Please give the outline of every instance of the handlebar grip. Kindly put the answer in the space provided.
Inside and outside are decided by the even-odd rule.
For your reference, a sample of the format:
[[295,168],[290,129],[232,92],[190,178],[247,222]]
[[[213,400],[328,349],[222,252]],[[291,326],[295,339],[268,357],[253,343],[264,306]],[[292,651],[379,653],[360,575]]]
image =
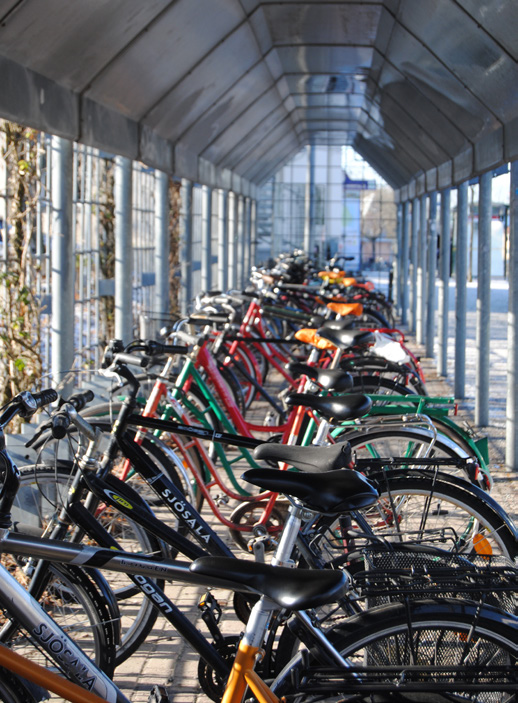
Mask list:
[[142,357],[137,357],[127,353],[116,353],[114,356],[114,362],[117,363],[145,368],[149,363],[149,358],[144,356]]
[[58,440],[62,439],[66,436],[68,428],[70,427],[70,419],[67,413],[58,413],[52,417],[51,422],[51,432],[53,437]]
[[53,389],[47,389],[40,392],[32,394],[38,408],[40,408],[50,404],[54,402],[58,399],[58,393]]
[[81,392],[75,394],[69,398],[67,402],[71,404],[78,412],[82,410],[86,405],[94,399],[94,394],[92,390],[88,389],[88,390]]

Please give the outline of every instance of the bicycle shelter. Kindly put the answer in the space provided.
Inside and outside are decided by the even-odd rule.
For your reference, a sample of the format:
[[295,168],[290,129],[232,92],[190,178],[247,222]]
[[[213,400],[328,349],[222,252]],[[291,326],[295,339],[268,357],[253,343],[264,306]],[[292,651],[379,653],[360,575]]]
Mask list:
[[[507,428],[507,466],[518,470],[518,325],[517,254],[518,130],[517,4],[512,0],[376,0],[334,2],[255,0],[113,0],[79,4],[58,0],[5,0],[0,7],[0,116],[45,132],[47,234],[49,243],[47,303],[53,332],[47,349],[55,380],[73,365],[78,343],[75,339],[74,235],[77,219],[93,201],[87,184],[108,154],[114,165],[114,223],[115,257],[113,281],[88,266],[92,248],[85,244],[84,277],[96,282],[95,296],[114,295],[115,335],[128,340],[133,331],[135,289],[131,274],[136,246],[133,236],[136,212],[148,237],[137,246],[146,252],[138,276],[144,291],[139,306],[159,317],[168,315],[170,178],[180,185],[180,279],[182,311],[200,289],[242,287],[255,260],[258,188],[299,150],[309,147],[304,231],[300,233],[300,247],[312,250],[315,189],[311,187],[311,148],[317,145],[350,145],[393,187],[398,205],[397,303],[402,320],[432,356],[437,335],[439,373],[446,375],[451,237],[451,192],[457,190],[455,392],[464,395],[468,215],[468,183],[478,181],[477,373],[475,419],[483,427],[488,421],[490,378],[489,362],[491,194],[492,175],[510,163],[511,185],[508,266],[509,290]],[[76,164],[84,166],[80,205],[73,193]],[[7,210],[7,183],[2,187]]]

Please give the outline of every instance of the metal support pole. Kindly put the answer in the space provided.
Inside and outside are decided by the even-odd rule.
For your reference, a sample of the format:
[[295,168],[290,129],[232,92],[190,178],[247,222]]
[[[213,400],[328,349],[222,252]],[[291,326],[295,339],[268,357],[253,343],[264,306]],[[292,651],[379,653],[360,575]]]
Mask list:
[[518,161],[513,161],[511,165],[510,210],[509,255],[508,275],[509,287],[508,331],[507,360],[507,395],[506,418],[506,467],[514,471],[518,471],[518,353],[518,216]]
[[438,295],[438,365],[437,363],[440,376],[447,377],[447,360],[448,340],[449,294],[450,260],[451,232],[451,194],[449,188],[441,192],[441,229],[440,252],[440,271]]
[[203,185],[202,190],[202,222],[201,243],[202,247],[201,258],[201,291],[209,291],[212,286],[212,252],[211,248],[212,244],[212,188]]
[[250,197],[246,197],[244,205],[244,246],[243,269],[243,287],[246,287],[247,283],[248,283],[251,271],[251,201]]
[[455,358],[455,372],[454,387],[455,397],[459,399],[465,398],[466,337],[467,289],[468,267],[468,183],[464,182],[458,188],[457,223],[456,264],[456,317]]
[[476,322],[476,343],[477,365],[475,388],[475,423],[479,426],[486,426],[489,422],[489,371],[490,337],[491,287],[491,230],[492,208],[492,175],[490,171],[480,176],[479,187],[479,216],[478,239],[478,270],[477,293]]
[[162,321],[166,320],[170,310],[169,291],[169,267],[170,247],[169,224],[169,178],[167,174],[157,170],[155,174],[155,303],[154,307],[156,315],[159,321],[158,326],[162,325]]
[[129,158],[117,156],[115,160],[114,192],[115,206],[115,227],[114,231],[115,241],[115,337],[127,343],[133,339],[132,293],[133,285],[133,254],[132,231],[132,162]]
[[250,215],[250,261],[251,267],[257,264],[257,219],[256,215],[257,211],[257,201],[255,200],[251,200]]
[[410,202],[406,201],[403,205],[402,232],[400,262],[400,279],[401,301],[401,322],[404,326],[408,321],[409,295],[409,250]]
[[239,195],[237,199],[237,213],[236,217],[237,225],[237,230],[236,234],[237,238],[236,244],[237,260],[237,288],[243,288],[244,266],[244,218],[244,199],[242,195]]
[[401,283],[400,276],[402,259],[401,258],[402,235],[403,223],[403,206],[400,202],[397,206],[396,234],[397,242],[397,248],[395,262],[394,278],[395,282],[395,310],[397,316],[401,313]]
[[426,269],[427,252],[426,239],[427,229],[426,225],[427,219],[427,196],[423,195],[420,199],[419,212],[418,262],[417,269],[416,292],[416,339],[418,344],[424,345],[426,320]]
[[410,268],[410,277],[411,283],[410,296],[410,315],[409,324],[410,331],[415,332],[416,328],[417,304],[417,282],[418,254],[419,208],[419,199],[415,197],[412,203],[411,229]]
[[[72,368],[74,361],[74,294],[75,290],[74,233],[72,209],[73,195],[72,189],[73,177],[73,144],[68,140],[53,135],[52,142],[52,240],[51,250],[52,270],[51,288],[52,296],[52,344],[51,367],[54,386],[59,386],[68,371]],[[61,391],[66,395],[71,390],[73,383],[69,381]]]
[[228,191],[223,190],[219,190],[218,195],[219,200],[218,213],[218,286],[220,290],[225,291],[228,289],[228,259],[229,255],[228,240]]
[[316,193],[315,174],[315,146],[311,144],[307,146],[307,152],[308,158],[305,197],[305,213],[304,236],[304,248],[310,257],[314,257],[316,265],[325,258],[325,252],[316,251],[315,233],[314,229],[315,217]]
[[430,358],[434,356],[435,321],[436,299],[436,279],[437,257],[437,192],[430,194],[429,207],[428,232],[428,253],[427,298],[426,331],[426,356]]
[[181,192],[180,231],[180,263],[181,277],[180,304],[181,314],[186,315],[192,300],[192,233],[193,225],[192,221],[193,215],[193,186],[192,182],[186,179],[182,179]]
[[237,195],[232,192],[229,195],[229,199],[228,236],[228,287],[233,290],[237,285],[237,216],[238,210]]

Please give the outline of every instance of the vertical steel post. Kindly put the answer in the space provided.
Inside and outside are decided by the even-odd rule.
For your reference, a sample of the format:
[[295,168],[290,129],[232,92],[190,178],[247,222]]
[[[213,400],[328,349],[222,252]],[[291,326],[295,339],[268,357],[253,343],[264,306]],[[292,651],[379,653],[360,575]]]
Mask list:
[[518,161],[513,161],[511,166],[509,251],[508,279],[509,283],[509,291],[507,365],[507,395],[506,418],[506,467],[514,471],[518,471],[518,420],[517,416],[518,410]]
[[447,367],[449,300],[450,255],[451,237],[451,194],[449,189],[441,191],[441,229],[440,252],[440,273],[438,291],[438,370],[440,375],[444,377],[447,376]]
[[228,224],[228,287],[232,289],[236,288],[237,282],[237,244],[236,240],[237,234],[237,213],[238,209],[237,196],[234,192],[229,193],[228,213],[229,211]]
[[314,227],[315,217],[316,192],[315,177],[315,146],[311,144],[307,146],[307,153],[308,157],[305,196],[305,213],[304,236],[304,248],[308,255],[316,260],[317,266],[319,261],[325,257],[325,252],[316,252],[316,247]]
[[418,344],[424,344],[425,337],[426,317],[426,294],[427,248],[426,244],[427,238],[427,196],[423,195],[420,199],[419,212],[418,263],[417,267],[416,296],[416,339]]
[[430,193],[429,208],[428,231],[428,250],[427,303],[426,326],[426,356],[432,358],[434,354],[435,321],[436,289],[437,249],[437,192]]
[[209,291],[212,286],[212,193],[212,189],[206,186],[202,186],[202,222],[201,243],[202,247],[201,256],[201,291]]
[[117,156],[115,160],[114,196],[115,202],[115,226],[114,230],[115,242],[115,337],[127,343],[133,339],[132,297],[133,283],[133,253],[132,230],[132,162],[129,158]]
[[257,264],[257,219],[256,215],[257,211],[257,200],[251,200],[250,213],[250,265],[251,267]]
[[463,182],[458,188],[457,221],[456,266],[456,316],[455,357],[455,369],[454,390],[456,398],[461,399],[465,397],[466,338],[467,289],[468,267],[468,182]]
[[402,307],[401,302],[402,293],[401,288],[401,265],[403,260],[402,257],[403,225],[403,206],[400,202],[397,207],[396,222],[397,254],[396,252],[395,264],[394,279],[396,283],[396,293],[395,304],[396,314],[400,316]]
[[219,290],[226,291],[228,288],[228,269],[229,249],[228,244],[229,222],[229,204],[228,191],[221,189],[218,193],[219,202],[218,213],[218,284]]
[[244,230],[245,226],[245,218],[244,197],[241,195],[238,196],[237,223],[237,240],[236,244],[237,258],[237,288],[243,288],[244,272],[244,258],[245,238],[245,234]]
[[417,302],[417,278],[419,245],[418,241],[419,223],[419,199],[415,197],[412,203],[411,228],[412,228],[410,258],[410,264],[411,293],[410,306],[410,331],[416,332]]
[[403,206],[402,231],[400,265],[401,314],[401,322],[404,326],[408,321],[409,295],[409,233],[410,217],[409,213],[410,205],[410,201],[406,200]]
[[243,288],[247,285],[251,271],[251,198],[246,196],[244,203],[244,245],[243,268]]
[[[53,135],[52,140],[52,188],[51,192],[52,202],[52,243],[51,250],[52,272],[51,288],[52,298],[52,343],[51,366],[53,382],[55,386],[62,382],[67,372],[72,368],[74,361],[74,295],[75,291],[74,232],[72,209],[73,193],[72,189],[73,177],[73,144],[68,140]],[[73,383],[69,382],[62,390],[65,395],[71,390]]]
[[475,423],[479,426],[486,426],[489,421],[489,370],[490,336],[491,288],[491,230],[492,208],[492,175],[490,171],[480,176],[479,187],[479,216],[478,239],[478,270],[477,293],[476,322],[476,343],[477,365],[475,388]]
[[155,217],[154,221],[155,239],[155,301],[154,310],[159,322],[167,319],[170,310],[169,293],[169,267],[170,247],[169,224],[169,179],[167,174],[157,170],[155,174]]
[[193,186],[192,182],[186,179],[182,179],[181,186],[180,232],[180,267],[181,275],[180,304],[181,314],[186,315],[192,300],[192,235],[193,225],[192,221],[193,215]]

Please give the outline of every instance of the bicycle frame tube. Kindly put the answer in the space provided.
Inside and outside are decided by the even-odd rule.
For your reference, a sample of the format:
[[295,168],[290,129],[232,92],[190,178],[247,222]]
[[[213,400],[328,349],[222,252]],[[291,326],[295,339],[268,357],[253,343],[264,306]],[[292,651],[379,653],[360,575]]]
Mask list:
[[[74,681],[88,690],[93,692],[109,703],[130,703],[127,699],[106,675],[96,667],[82,651],[41,607],[37,601],[12,577],[4,567],[0,564],[0,605],[21,624],[46,652],[53,661]],[[8,539],[0,544],[4,545]]]
[[60,696],[71,703],[106,703],[106,701],[98,696],[66,679],[20,655],[3,645],[0,645],[0,665],[17,675],[47,689]]

